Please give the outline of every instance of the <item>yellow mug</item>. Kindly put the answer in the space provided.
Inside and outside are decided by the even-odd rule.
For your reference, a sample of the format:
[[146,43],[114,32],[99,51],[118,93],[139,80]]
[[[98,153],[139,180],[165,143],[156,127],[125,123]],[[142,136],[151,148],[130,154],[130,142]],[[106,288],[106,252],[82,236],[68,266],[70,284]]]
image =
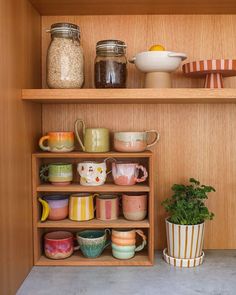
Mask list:
[[94,200],[93,200],[95,196],[98,196],[98,194],[80,193],[76,193],[78,194],[73,194],[70,196],[69,203],[69,219],[73,220],[74,221],[86,221],[94,218],[94,213],[95,209],[94,204]]

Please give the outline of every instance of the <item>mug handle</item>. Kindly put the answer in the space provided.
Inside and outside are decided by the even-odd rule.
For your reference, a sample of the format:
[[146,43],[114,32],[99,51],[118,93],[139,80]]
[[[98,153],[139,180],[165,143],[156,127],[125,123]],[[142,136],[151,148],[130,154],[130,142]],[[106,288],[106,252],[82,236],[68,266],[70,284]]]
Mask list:
[[46,151],[50,151],[50,147],[48,146],[46,146],[42,143],[45,141],[49,139],[51,137],[48,135],[44,136],[42,136],[39,141],[39,146],[42,150]]
[[136,182],[141,183],[139,182],[144,182],[147,178],[148,177],[148,173],[145,167],[141,165],[137,165],[136,168],[137,169],[142,171],[143,172],[143,176],[141,178],[137,178],[136,181]]
[[155,130],[149,130],[144,132],[149,133],[155,133],[155,139],[151,143],[147,145],[147,148],[151,147],[156,144],[159,140],[160,138],[160,134]]
[[[100,196],[98,195],[100,194],[96,193],[91,196],[94,198]],[[96,210],[96,205],[94,205],[94,213]]]
[[75,128],[75,133],[78,141],[83,151],[85,151],[85,147],[79,135],[78,128],[80,123],[82,126],[82,132],[84,137],[85,133],[85,124],[83,120],[81,119],[77,119],[75,123],[74,130]]
[[[104,160],[105,164],[107,162],[105,161],[112,160],[115,162],[118,161],[114,158],[110,157],[106,158]],[[107,176],[108,175],[113,171],[111,170],[107,172]]]
[[147,243],[146,241],[146,237],[142,230],[135,230],[136,233],[141,236],[143,240],[142,244],[135,248],[135,252],[139,252],[140,251],[145,247]]
[[[76,246],[74,246],[73,249],[73,251],[76,251],[80,249],[80,245]],[[77,244],[78,243],[76,238],[74,236],[73,240],[74,238],[74,242],[75,240]]]
[[[111,240],[107,240],[109,241],[106,241],[105,246],[104,244],[103,250],[108,247],[111,243]],[[111,234],[111,230],[106,228],[105,231],[106,235],[108,234],[106,233]]]
[[39,175],[41,180],[45,182],[47,182],[49,178],[49,176],[46,176],[45,173],[49,170],[49,166],[48,165],[44,165],[40,168],[40,172]]

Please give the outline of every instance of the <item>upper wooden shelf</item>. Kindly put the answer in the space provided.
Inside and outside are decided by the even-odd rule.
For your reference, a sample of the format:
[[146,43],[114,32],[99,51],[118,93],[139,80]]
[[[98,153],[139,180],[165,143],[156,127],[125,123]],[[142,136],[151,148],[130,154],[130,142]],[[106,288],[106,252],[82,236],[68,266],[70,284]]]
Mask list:
[[135,104],[140,103],[144,104],[171,103],[236,103],[236,89],[232,88],[216,89],[194,88],[182,88],[160,89],[147,89],[142,88],[138,89],[22,89],[22,98],[24,101],[28,101],[40,103],[74,103],[97,104]]
[[55,153],[43,152],[33,153],[33,157],[40,158],[71,158],[69,159],[78,158],[127,158],[133,157],[142,158],[147,158],[152,156],[152,152],[148,150],[145,150],[147,151],[136,153],[131,153],[123,152],[125,153],[117,152],[113,151],[104,153],[92,153],[80,152],[76,151],[67,153]]
[[206,1],[202,0],[193,0],[189,1],[183,0],[110,0],[36,0],[29,0],[32,4],[41,15],[104,15],[108,14],[112,15],[127,14],[196,14],[232,14],[236,13],[236,1],[232,0],[210,0]]

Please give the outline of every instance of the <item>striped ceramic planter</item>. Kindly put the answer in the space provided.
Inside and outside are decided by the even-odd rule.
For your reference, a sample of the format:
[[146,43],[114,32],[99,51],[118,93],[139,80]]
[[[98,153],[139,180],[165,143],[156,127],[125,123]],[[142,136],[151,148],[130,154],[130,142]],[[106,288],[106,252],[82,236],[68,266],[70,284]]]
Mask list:
[[196,258],[201,256],[202,252],[204,237],[204,233],[205,223],[200,224],[196,225],[182,225],[174,224],[170,222],[166,218],[167,247],[168,245],[168,255],[175,258],[190,259]]
[[204,259],[204,252],[202,252],[201,256],[197,257],[198,258],[188,259],[176,258],[172,257],[167,254],[167,249],[164,249],[163,253],[163,257],[166,263],[170,264],[176,267],[185,268],[183,267],[189,268],[198,266],[202,264]]

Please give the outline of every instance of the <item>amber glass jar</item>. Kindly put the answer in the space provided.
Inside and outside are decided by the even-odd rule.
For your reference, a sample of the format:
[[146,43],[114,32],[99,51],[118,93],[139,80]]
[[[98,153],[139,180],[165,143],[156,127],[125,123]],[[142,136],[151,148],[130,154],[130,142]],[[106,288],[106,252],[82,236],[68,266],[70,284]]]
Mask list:
[[96,45],[96,49],[95,70],[94,68],[95,76],[95,88],[126,88],[127,68],[127,60],[125,54],[126,45],[123,41],[117,40],[101,40]]
[[80,30],[78,26],[74,24],[66,23],[57,23],[52,25],[50,31],[47,31],[51,33],[51,42],[48,49],[47,56],[47,83],[50,88],[81,88],[83,84],[84,80],[84,59],[83,52],[82,48],[80,44]]

